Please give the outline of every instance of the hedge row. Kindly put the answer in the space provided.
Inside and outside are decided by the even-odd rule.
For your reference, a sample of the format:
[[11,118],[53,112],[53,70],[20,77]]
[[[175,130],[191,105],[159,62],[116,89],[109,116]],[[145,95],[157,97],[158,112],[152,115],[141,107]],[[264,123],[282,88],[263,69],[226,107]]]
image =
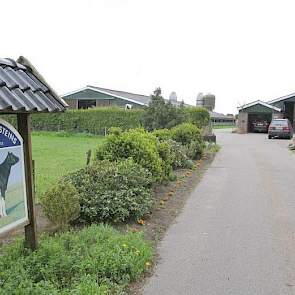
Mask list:
[[[108,130],[112,127],[118,127],[124,130],[133,129],[142,127],[142,123],[146,123],[144,119],[150,111],[150,107],[143,109],[134,109],[125,111],[124,109],[117,107],[103,107],[84,110],[69,110],[63,113],[54,113],[32,114],[32,128],[36,131],[64,131],[72,133],[88,133],[100,135],[105,135]],[[197,107],[187,107],[183,108],[175,108],[175,118],[170,118],[169,128],[170,128],[178,124],[190,122],[200,128],[208,125],[210,120],[209,112],[205,109]],[[1,117],[16,126],[16,115],[1,115]],[[156,111],[153,111],[150,119],[155,123],[156,121],[160,119]],[[167,114],[159,109],[162,117],[164,117],[172,114]],[[162,125],[160,121],[156,125],[162,126],[161,128],[166,128],[166,124]],[[152,130],[155,128],[152,128],[143,124],[147,130]]]
[[153,132],[148,132],[143,129],[132,129],[125,131],[112,129],[110,133],[96,151],[95,158],[92,164],[78,171],[65,176],[57,186],[48,191],[41,199],[47,217],[61,227],[72,221],[87,224],[95,222],[125,222],[131,219],[139,219],[150,212],[153,204],[152,187],[164,181],[176,179],[172,169],[183,168],[192,168],[194,163],[190,160],[198,159],[202,156],[205,146],[200,130],[193,124],[185,123],[174,127],[170,130],[158,130]]
[[[98,108],[83,110],[69,110],[63,113],[54,113],[32,114],[32,126],[33,130],[42,131],[63,131],[79,133],[89,133],[101,135],[105,134],[106,130],[112,127],[119,127],[124,130],[133,128],[137,128],[141,126],[140,120],[143,112],[141,109],[136,109],[125,111],[124,109],[116,107],[105,108]],[[0,116],[16,126],[16,116],[10,115]]]

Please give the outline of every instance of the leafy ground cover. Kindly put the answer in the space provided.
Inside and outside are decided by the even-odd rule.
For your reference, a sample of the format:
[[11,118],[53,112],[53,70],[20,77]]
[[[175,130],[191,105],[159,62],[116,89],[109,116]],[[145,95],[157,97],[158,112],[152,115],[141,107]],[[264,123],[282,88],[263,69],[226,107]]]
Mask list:
[[40,239],[40,244],[38,250],[34,252],[24,248],[21,240],[0,248],[0,294],[52,294],[79,294],[83,295],[106,294],[125,294],[124,290],[127,284],[136,280],[150,267],[153,254],[152,246],[143,239],[142,233],[136,233],[130,232],[123,234],[109,226],[103,225],[93,225],[78,231],[71,231],[56,235],[52,237],[44,236]]
[[34,132],[32,138],[33,159],[35,160],[36,186],[36,191],[37,199],[56,183],[60,177],[71,172],[81,168],[86,165],[86,152],[89,150],[95,151],[93,150],[103,141],[104,137],[85,134],[71,134],[63,132]]

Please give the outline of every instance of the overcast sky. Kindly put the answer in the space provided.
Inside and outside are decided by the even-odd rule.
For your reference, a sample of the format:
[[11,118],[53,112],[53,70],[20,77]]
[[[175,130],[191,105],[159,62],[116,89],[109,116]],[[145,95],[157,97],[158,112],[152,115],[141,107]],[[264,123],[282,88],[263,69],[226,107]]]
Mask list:
[[286,0],[275,1],[269,0],[191,0],[79,0],[17,0],[1,1],[1,37],[0,56],[16,58],[21,54],[29,59],[57,92],[61,94],[80,88],[88,84],[102,87],[128,91],[143,94],[150,94],[158,85],[162,88],[164,96],[168,97],[171,91],[175,91],[179,99],[183,99],[188,103],[194,104],[197,94],[210,92],[216,95],[216,111],[227,113],[236,112],[236,107],[240,104],[258,99],[267,100],[295,92],[295,82],[293,70],[295,66],[294,15],[295,2]]

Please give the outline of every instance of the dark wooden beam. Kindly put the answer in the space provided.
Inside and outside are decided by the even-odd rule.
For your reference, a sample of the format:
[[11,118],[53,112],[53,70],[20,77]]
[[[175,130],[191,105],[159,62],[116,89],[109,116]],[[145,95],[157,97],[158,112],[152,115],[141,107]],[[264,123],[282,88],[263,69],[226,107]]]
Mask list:
[[24,153],[25,174],[26,182],[26,187],[27,203],[29,224],[25,226],[25,238],[26,246],[31,248],[33,250],[37,249],[37,236],[35,214],[34,194],[33,171],[32,155],[31,134],[31,128],[30,115],[26,113],[21,114],[17,114],[17,120],[18,130],[23,139]]

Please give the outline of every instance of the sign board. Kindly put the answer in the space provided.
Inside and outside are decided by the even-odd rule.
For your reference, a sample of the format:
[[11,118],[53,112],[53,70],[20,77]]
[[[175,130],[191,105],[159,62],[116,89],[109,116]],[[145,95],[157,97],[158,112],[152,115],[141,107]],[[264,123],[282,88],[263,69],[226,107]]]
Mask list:
[[24,225],[28,223],[28,216],[26,192],[26,186],[24,164],[23,139],[15,128],[4,120],[0,119],[0,234],[10,230],[22,224]]

